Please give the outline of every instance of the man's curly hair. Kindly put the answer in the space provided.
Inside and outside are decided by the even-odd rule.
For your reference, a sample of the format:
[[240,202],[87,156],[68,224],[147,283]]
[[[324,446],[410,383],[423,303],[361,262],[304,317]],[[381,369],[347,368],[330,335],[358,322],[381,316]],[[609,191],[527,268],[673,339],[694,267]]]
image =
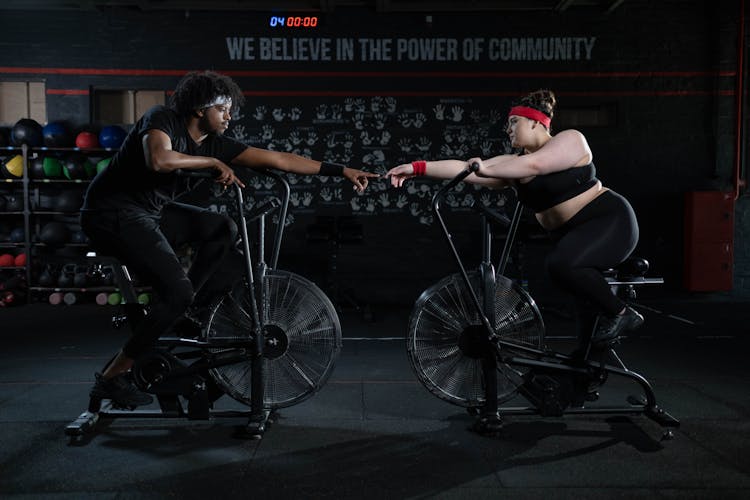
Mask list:
[[191,72],[182,77],[175,89],[170,99],[170,106],[180,115],[184,117],[192,116],[195,111],[202,106],[213,101],[218,96],[229,96],[232,100],[232,109],[234,114],[244,103],[244,97],[240,88],[230,77],[209,70],[200,72]]

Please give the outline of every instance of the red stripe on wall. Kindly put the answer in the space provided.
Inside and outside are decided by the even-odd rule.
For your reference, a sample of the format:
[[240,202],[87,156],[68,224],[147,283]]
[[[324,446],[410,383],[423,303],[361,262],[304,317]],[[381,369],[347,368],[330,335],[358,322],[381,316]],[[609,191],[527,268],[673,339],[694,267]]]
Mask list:
[[[244,91],[243,94],[247,96],[405,96],[470,97],[512,97],[517,96],[519,92],[503,91],[364,91],[360,90],[352,91],[299,91],[295,90],[285,91],[260,91]],[[605,91],[555,91],[555,95],[572,96],[626,96],[643,97],[666,96],[711,96],[715,95],[726,96],[734,96],[735,92],[731,90],[722,90],[718,91]]]
[[[269,90],[243,91],[245,96],[402,96],[473,97],[510,97],[517,96],[519,92],[509,91],[376,91],[350,90],[346,91],[326,90],[317,91],[307,90],[291,90],[287,91]],[[664,96],[709,96],[713,95],[726,96],[735,96],[735,90],[703,91],[699,90],[693,91],[683,91],[556,91],[555,95],[572,96],[641,96],[645,97]],[[89,90],[79,89],[47,89],[46,93],[50,95],[89,95]]]
[[89,95],[89,89],[47,89],[46,92],[49,95]]
[[[235,70],[216,70],[231,76],[254,77],[289,77],[334,78],[349,77],[354,78],[397,77],[420,78],[494,78],[498,79],[511,78],[622,78],[663,77],[736,77],[736,71],[678,71],[582,72],[578,71],[566,72],[495,72],[425,71],[421,72],[409,71],[370,71],[364,72],[342,71],[257,71]],[[93,68],[45,68],[23,67],[0,67],[0,73],[11,74],[46,74],[91,75],[148,76],[181,76],[191,70],[166,69],[162,70],[141,69]]]

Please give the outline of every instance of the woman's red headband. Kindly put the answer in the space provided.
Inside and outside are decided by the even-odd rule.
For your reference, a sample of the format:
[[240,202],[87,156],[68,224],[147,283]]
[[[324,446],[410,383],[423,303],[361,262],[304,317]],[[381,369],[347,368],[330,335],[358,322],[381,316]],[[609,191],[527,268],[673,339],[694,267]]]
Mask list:
[[511,108],[508,116],[514,115],[523,117],[538,121],[547,128],[549,129],[551,121],[551,118],[540,111],[526,106],[515,106]]

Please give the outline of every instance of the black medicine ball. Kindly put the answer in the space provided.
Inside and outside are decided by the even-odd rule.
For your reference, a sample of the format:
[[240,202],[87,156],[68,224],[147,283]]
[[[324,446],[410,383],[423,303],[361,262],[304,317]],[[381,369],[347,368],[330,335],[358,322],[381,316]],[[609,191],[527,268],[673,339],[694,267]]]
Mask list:
[[21,243],[25,241],[25,232],[23,227],[19,227],[13,229],[10,233],[9,240],[14,243]]
[[49,222],[43,226],[40,232],[39,237],[40,241],[48,245],[60,245],[66,243],[69,237],[69,232],[67,227],[62,222]]
[[16,123],[11,130],[11,143],[16,146],[26,144],[31,147],[38,147],[43,145],[43,137],[42,126],[33,119],[23,118]]
[[6,212],[18,212],[23,211],[23,198],[12,194],[6,196]]

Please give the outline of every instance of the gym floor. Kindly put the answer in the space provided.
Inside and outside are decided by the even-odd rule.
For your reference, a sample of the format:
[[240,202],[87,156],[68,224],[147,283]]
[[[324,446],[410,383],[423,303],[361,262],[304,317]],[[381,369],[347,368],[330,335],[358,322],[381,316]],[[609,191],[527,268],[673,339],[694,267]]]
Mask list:
[[36,304],[1,310],[3,347],[0,353],[0,493],[3,498],[359,498],[722,498],[750,498],[750,417],[749,309],[747,301],[682,298],[650,300],[648,306],[694,321],[693,325],[648,311],[642,335],[625,340],[617,350],[628,367],[645,375],[653,384],[659,404],[682,422],[673,439],[661,442],[662,428],[643,416],[568,416],[561,418],[508,416],[501,436],[483,437],[466,430],[473,420],[463,408],[447,404],[430,394],[415,378],[407,358],[403,338],[410,310],[375,307],[374,322],[367,323],[351,312],[342,313],[343,348],[332,377],[317,395],[296,406],[284,409],[261,441],[239,440],[232,433],[244,419],[217,419],[205,422],[121,419],[101,426],[91,438],[72,443],[64,434],[64,427],[85,408],[93,374],[120,345],[126,332],[109,329],[110,308],[81,305],[67,307]]

